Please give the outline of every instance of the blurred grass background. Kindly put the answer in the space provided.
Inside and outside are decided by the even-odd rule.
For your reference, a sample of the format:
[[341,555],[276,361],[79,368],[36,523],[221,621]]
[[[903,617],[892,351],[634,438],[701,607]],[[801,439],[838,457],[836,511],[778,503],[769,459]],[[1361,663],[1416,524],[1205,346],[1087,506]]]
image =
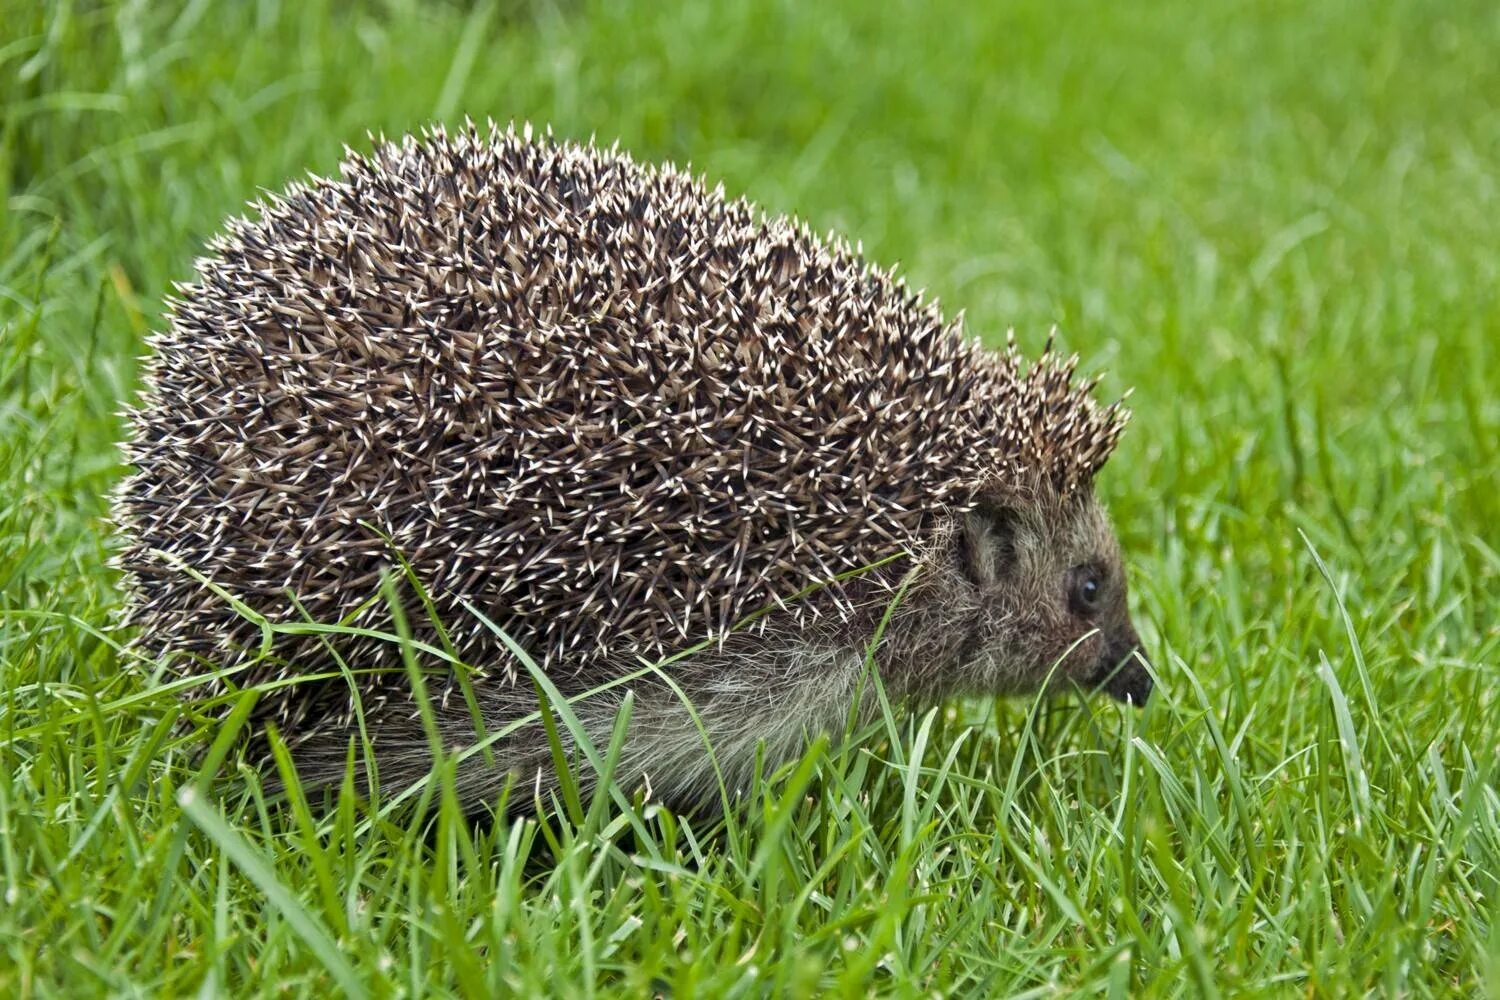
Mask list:
[[[0,883],[0,989],[5,995],[266,992],[646,994],[1003,993],[1453,995],[1500,984],[1497,653],[1500,649],[1500,194],[1500,9],[1488,2],[838,3],[28,3],[0,0]],[[1132,428],[1099,482],[1117,517],[1162,692],[1143,717],[1069,700],[937,714],[840,753],[811,753],[807,774],[767,785],[761,805],[717,835],[669,817],[610,813],[546,826],[364,818],[350,802],[327,825],[265,800],[231,756],[216,786],[198,758],[212,728],[118,667],[104,513],[144,338],[206,239],[261,189],[336,167],[342,146],[466,117],[522,120],[692,167],[766,207],[848,235],[995,341],[1012,325],[1033,352],[1053,324],[1113,394],[1134,386]],[[178,802],[189,784],[219,797]]]

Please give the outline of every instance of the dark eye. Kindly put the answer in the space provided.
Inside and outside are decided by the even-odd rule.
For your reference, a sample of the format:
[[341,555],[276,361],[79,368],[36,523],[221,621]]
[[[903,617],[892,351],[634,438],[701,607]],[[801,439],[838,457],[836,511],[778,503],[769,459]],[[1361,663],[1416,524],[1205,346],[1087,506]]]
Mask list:
[[1093,567],[1077,567],[1072,573],[1071,602],[1076,613],[1084,614],[1097,610],[1102,602],[1104,591],[1104,582],[1098,570]]

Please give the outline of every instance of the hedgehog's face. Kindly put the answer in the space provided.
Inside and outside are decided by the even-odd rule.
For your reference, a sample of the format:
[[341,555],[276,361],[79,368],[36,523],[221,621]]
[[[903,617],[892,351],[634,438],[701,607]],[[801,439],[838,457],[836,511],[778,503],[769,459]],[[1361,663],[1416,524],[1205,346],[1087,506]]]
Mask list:
[[1118,699],[1140,704],[1149,696],[1153,683],[1139,652],[1139,639],[1128,615],[1126,578],[1118,544],[1106,515],[1088,490],[1063,499],[1045,490],[1028,492],[1023,501],[1001,495],[989,496],[957,526],[951,555],[966,591],[955,604],[970,610],[959,670],[965,687],[1008,693],[1036,690],[1051,676],[1054,682],[1070,680],[1089,689],[1100,687]]

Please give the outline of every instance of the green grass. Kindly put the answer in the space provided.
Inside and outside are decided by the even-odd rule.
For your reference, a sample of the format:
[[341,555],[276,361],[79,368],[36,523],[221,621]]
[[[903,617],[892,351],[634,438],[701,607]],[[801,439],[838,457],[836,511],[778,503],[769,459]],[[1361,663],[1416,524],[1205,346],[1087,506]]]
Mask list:
[[[667,993],[677,996],[790,994],[1455,995],[1500,987],[1500,613],[1500,11],[1491,3],[903,3],[462,5],[0,3],[0,995]],[[105,496],[122,473],[114,448],[146,335],[207,237],[260,188],[335,166],[341,145],[465,116],[527,119],[693,166],[767,206],[843,232],[967,315],[969,329],[997,341],[1012,324],[1034,351],[1052,324],[1114,393],[1134,385],[1135,423],[1102,477],[1132,567],[1138,616],[1162,685],[1145,714],[1078,700],[955,706],[891,722],[846,749],[816,749],[720,828],[601,798],[545,823],[467,823],[440,794],[430,819],[268,800],[224,733],[171,691],[120,668]]]

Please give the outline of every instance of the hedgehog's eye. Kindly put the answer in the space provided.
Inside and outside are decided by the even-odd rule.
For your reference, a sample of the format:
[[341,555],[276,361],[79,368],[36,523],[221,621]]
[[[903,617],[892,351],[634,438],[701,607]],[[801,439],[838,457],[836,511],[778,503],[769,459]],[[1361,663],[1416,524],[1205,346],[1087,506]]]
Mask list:
[[1083,615],[1090,614],[1098,609],[1102,602],[1104,593],[1104,580],[1097,568],[1092,566],[1080,566],[1071,571],[1070,600],[1075,613]]

